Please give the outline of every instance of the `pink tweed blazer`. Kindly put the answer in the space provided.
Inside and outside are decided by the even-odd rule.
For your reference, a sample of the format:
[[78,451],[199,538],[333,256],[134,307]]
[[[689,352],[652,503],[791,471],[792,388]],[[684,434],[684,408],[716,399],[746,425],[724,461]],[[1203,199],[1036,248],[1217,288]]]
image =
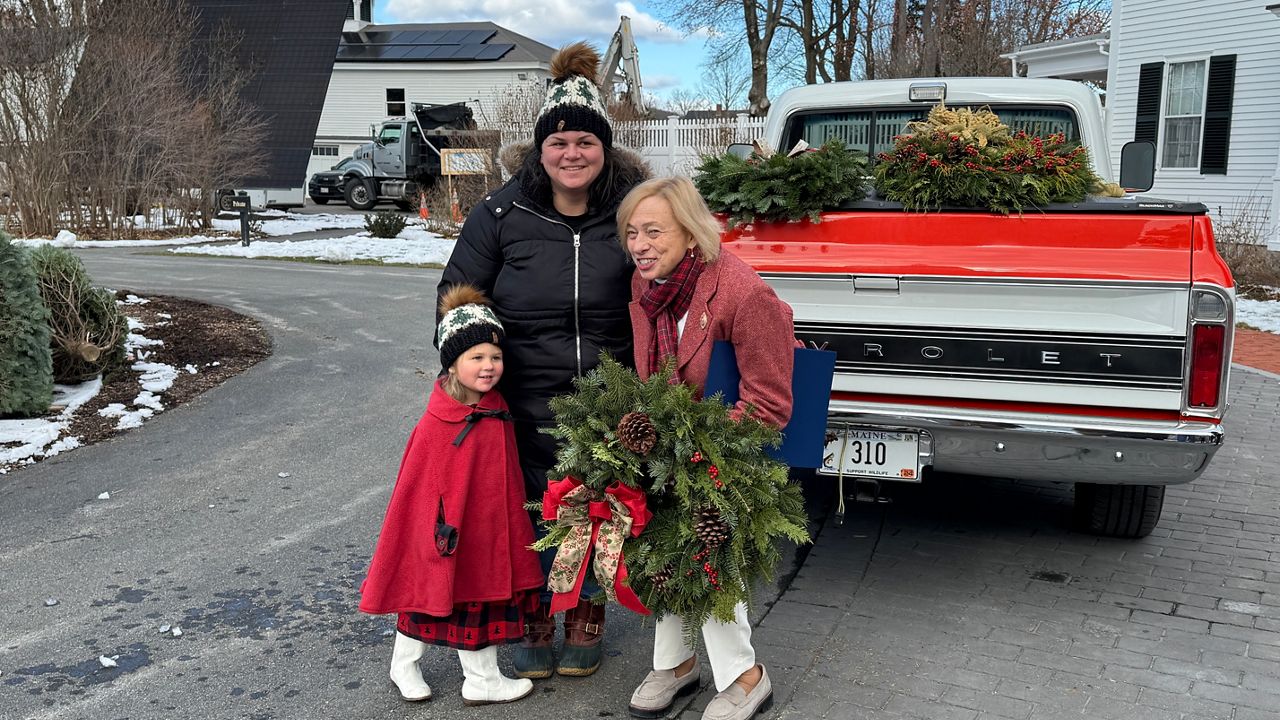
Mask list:
[[[713,345],[716,340],[728,340],[734,347],[740,373],[738,412],[745,411],[748,405],[754,406],[756,418],[778,427],[786,426],[792,410],[791,384],[795,342],[792,311],[750,266],[729,252],[722,251],[717,260],[709,264],[699,277],[678,345],[677,362],[681,380],[702,390],[705,385]],[[632,276],[630,314],[635,342],[635,362],[640,378],[647,379],[653,370],[649,365],[649,353],[655,329],[637,301],[650,284],[636,273]]]

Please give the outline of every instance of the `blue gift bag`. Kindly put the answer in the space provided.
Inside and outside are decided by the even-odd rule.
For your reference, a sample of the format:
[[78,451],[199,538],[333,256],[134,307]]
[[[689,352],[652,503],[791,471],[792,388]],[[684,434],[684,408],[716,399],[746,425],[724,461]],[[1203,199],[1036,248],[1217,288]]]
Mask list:
[[[821,466],[836,353],[832,351],[796,347],[792,378],[793,408],[790,420],[783,430],[783,444],[770,452],[775,458],[797,468],[816,468]],[[719,391],[728,405],[738,402],[740,378],[734,347],[728,341],[718,340],[713,346],[704,392],[707,398]]]

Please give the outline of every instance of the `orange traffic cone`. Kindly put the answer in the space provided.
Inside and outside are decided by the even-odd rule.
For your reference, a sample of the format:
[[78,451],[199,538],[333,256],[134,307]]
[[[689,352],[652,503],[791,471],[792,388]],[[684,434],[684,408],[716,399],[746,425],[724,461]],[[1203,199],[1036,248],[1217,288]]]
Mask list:
[[419,194],[419,215],[421,220],[428,220],[430,216],[427,200],[424,194]]

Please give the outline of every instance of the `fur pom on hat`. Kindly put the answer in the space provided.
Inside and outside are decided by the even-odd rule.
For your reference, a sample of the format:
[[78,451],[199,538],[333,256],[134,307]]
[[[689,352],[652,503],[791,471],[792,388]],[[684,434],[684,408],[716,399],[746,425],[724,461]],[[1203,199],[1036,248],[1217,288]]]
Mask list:
[[584,41],[562,47],[552,58],[550,65],[552,81],[535,125],[535,144],[539,147],[550,134],[565,131],[580,131],[594,133],[606,147],[612,147],[612,132],[607,105],[596,82],[600,59],[598,52]]
[[500,346],[505,338],[504,328],[489,306],[489,300],[481,291],[471,285],[454,285],[442,295],[439,306],[441,317],[437,330],[441,367],[447,369],[452,366],[459,356],[474,346],[484,343],[490,343]]

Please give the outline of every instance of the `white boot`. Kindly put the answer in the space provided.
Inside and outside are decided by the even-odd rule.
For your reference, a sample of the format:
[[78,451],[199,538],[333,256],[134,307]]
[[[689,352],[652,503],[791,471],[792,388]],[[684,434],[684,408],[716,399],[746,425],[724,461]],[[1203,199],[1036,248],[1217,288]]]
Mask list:
[[465,704],[469,706],[511,702],[525,697],[533,691],[533,685],[530,680],[505,677],[497,665],[497,646],[490,646],[480,650],[474,651],[458,650],[458,654],[465,678],[461,691]]
[[427,644],[398,632],[396,632],[390,669],[390,678],[398,688],[401,695],[405,700],[416,702],[430,699],[433,693],[423,678],[418,662],[423,655]]

